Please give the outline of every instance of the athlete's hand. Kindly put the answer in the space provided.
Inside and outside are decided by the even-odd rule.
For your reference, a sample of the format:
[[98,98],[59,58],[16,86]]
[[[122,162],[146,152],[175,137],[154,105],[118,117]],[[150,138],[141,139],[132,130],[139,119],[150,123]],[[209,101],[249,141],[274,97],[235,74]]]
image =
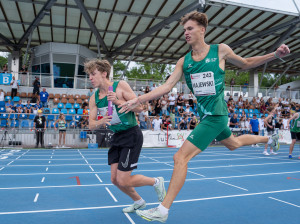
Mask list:
[[108,115],[104,116],[101,120],[98,121],[100,121],[98,125],[96,126],[101,126],[105,125],[105,124],[110,126],[111,125],[110,122],[112,118],[112,116],[106,116]]
[[108,101],[112,101],[113,104],[116,104],[117,98],[116,93],[112,91],[108,91],[107,95],[107,99]]
[[119,113],[123,113],[123,112],[127,113],[131,111],[140,105],[138,98],[135,98],[131,100],[124,103],[120,105],[119,104],[119,108],[123,108],[119,110]]
[[276,52],[275,52],[277,56],[281,58],[285,56],[290,53],[290,51],[287,45],[283,44],[278,48],[277,48]]

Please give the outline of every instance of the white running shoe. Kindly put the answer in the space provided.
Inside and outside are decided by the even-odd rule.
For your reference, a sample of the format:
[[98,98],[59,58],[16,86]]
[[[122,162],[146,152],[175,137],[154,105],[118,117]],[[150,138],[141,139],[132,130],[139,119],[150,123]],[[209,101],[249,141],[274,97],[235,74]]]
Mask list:
[[159,182],[158,186],[154,186],[156,192],[158,197],[158,199],[161,203],[163,201],[166,195],[166,191],[164,185],[164,178],[162,177],[157,177],[157,180],[158,178],[160,182]]
[[275,152],[277,152],[279,149],[279,141],[278,143],[279,135],[277,134],[273,134],[271,137],[273,141],[272,142],[271,144],[270,144]]
[[255,144],[255,147],[259,147],[259,145],[257,144]]
[[142,218],[148,221],[158,221],[164,223],[165,223],[168,217],[168,214],[164,215],[162,215],[158,207],[153,208],[148,210],[137,210],[136,213],[138,215]]
[[140,204],[135,203],[129,206],[130,207],[123,208],[123,212],[126,213],[131,213],[136,212],[136,210],[140,209],[144,209],[146,207],[146,203],[144,200],[144,203],[140,205]]
[[272,151],[271,153],[270,151],[270,155],[277,155],[279,153],[276,153]]
[[266,151],[264,151],[263,154],[267,156],[271,155]]
[[253,147],[255,147],[253,143],[252,146]]

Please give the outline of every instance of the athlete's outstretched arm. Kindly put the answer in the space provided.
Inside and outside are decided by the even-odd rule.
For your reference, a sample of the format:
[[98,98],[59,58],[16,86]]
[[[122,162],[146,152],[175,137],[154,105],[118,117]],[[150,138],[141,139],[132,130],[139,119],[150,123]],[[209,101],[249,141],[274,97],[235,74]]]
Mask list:
[[283,57],[290,53],[289,47],[283,44],[274,52],[262,56],[258,56],[247,58],[243,58],[235,54],[231,48],[228,45],[224,44],[220,44],[219,46],[220,58],[225,60],[243,69],[248,69],[253,68],[266,63],[275,59],[276,59],[276,55],[279,58]]
[[144,102],[151,100],[156,99],[170,92],[180,79],[183,73],[183,67],[184,57],[180,59],[179,59],[175,67],[175,69],[169,78],[164,84],[148,93],[141,96],[137,98],[135,98],[120,105],[119,107],[123,107],[120,111],[121,113],[125,111],[127,112],[131,111],[139,105]]

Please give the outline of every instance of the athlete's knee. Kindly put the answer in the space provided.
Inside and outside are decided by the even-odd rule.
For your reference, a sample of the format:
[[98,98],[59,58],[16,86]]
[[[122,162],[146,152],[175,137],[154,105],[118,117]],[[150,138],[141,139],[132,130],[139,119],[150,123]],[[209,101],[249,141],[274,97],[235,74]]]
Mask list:
[[178,151],[178,153],[177,151],[173,157],[174,163],[174,165],[186,165],[189,161],[189,159],[183,154]]
[[123,187],[130,187],[130,178],[119,177],[119,175],[116,180],[118,186]]
[[111,176],[111,182],[116,186],[118,186],[117,178],[115,176]]

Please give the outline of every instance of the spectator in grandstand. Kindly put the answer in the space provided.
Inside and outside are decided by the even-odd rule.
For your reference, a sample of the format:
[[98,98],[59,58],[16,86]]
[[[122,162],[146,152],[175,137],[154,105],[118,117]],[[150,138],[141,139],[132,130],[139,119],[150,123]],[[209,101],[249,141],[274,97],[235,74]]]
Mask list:
[[42,107],[48,107],[49,95],[47,91],[46,93],[46,87],[45,89],[44,87],[42,92],[40,92],[40,100]]
[[168,95],[164,95],[161,101],[161,105],[162,111],[163,114],[167,114],[169,112],[167,111],[168,105]]
[[[255,135],[259,135],[260,129],[259,124],[259,120],[258,122],[256,114],[253,114],[253,118],[250,121],[250,132],[254,134]],[[255,147],[259,147],[258,144],[252,144],[252,147],[257,146]]]
[[176,98],[175,97],[173,91],[169,97],[169,101],[170,111],[172,111],[174,109],[175,105]]
[[55,121],[54,126],[55,131],[57,130],[56,125],[57,124],[58,124],[59,136],[59,146],[58,144],[57,148],[60,147],[64,148],[65,146],[66,129],[66,123],[67,123],[65,119],[65,117],[63,113],[60,113],[59,118]]
[[36,101],[38,102],[33,106],[33,113],[36,114],[38,110],[42,108],[42,104],[41,106],[40,101]]
[[39,109],[37,112],[37,114],[34,119],[34,123],[33,130],[35,131],[36,135],[36,143],[35,148],[38,148],[39,143],[40,143],[42,148],[44,148],[44,132],[46,129],[46,120],[45,116],[42,115],[42,110]]
[[267,108],[264,102],[263,102],[260,107],[260,113],[264,114],[268,113]]
[[154,100],[153,103],[155,105],[154,109],[155,107],[154,111],[155,109],[155,113],[156,115],[161,113],[161,103],[160,99],[156,99],[158,100]]
[[35,77],[35,79],[33,83],[33,94],[37,99],[39,97],[40,91],[40,86],[39,77]]
[[242,95],[240,95],[237,102],[239,110],[240,109],[244,109],[243,106],[244,104]]
[[186,107],[185,112],[184,110],[184,115],[188,117],[191,117],[193,115],[192,108],[191,110],[189,103]]
[[144,91],[145,95],[146,94],[150,92],[150,87],[148,86],[147,85]]
[[159,115],[156,115],[152,122],[151,123],[151,127],[152,131],[157,131],[161,130],[161,128],[162,120],[161,120]]
[[24,108],[23,110],[24,106],[22,103],[22,100],[19,100],[18,104],[16,106],[16,113],[23,113],[24,112]]
[[228,114],[229,112],[231,117],[234,112],[235,106],[234,108],[233,101],[231,100],[229,100],[227,104],[228,110]]
[[188,95],[188,102],[191,108],[194,109],[194,97],[192,91],[190,91],[190,93]]
[[247,80],[246,80],[243,86],[243,96],[245,96],[248,89],[249,84]]
[[22,66],[20,70],[20,73],[24,75],[27,75],[28,70],[25,64],[23,65]]
[[181,95],[179,95],[177,99],[177,106],[178,110],[181,106],[184,106],[184,101]]
[[156,87],[156,86],[154,82],[150,89],[152,92]]
[[195,115],[193,115],[188,125],[188,130],[194,130],[198,123],[198,121]]
[[16,96],[17,96],[17,94],[19,87],[18,81],[15,79],[15,75],[14,77],[13,75],[12,80],[10,84],[12,87],[11,91],[11,95],[12,99]]
[[90,99],[90,98],[94,93],[93,88],[91,87],[88,92],[87,94],[88,98],[89,101]]
[[181,107],[178,109],[179,116],[182,117],[184,116],[185,112],[183,108],[183,106],[179,106]]
[[282,119],[279,119],[277,123],[275,125],[275,129],[277,129],[282,130],[283,128],[283,123]]
[[140,123],[140,128],[143,129],[147,129],[147,121],[146,123],[147,119],[146,112],[145,112],[143,107],[143,112],[142,110],[139,114],[138,112],[138,119]]
[[8,101],[5,105],[6,111],[8,113],[15,113],[15,110],[14,105],[9,99]]
[[79,119],[78,125],[79,129],[88,129],[89,127],[89,121],[87,116],[81,116],[80,121]]
[[31,105],[29,100],[28,100],[26,105],[24,107],[25,113],[30,113],[28,114],[32,113],[33,109],[32,111],[32,105]]
[[287,122],[287,126],[291,133],[292,143],[290,145],[289,154],[288,158],[291,159],[293,158],[292,155],[294,147],[295,144],[298,139],[299,142],[300,138],[300,118],[299,113],[295,113]]
[[168,127],[169,130],[173,130],[172,124],[171,123],[170,116],[166,116],[164,121],[162,121],[162,126],[161,124],[162,130],[166,130]]
[[286,98],[290,98],[289,99],[291,98],[291,89],[289,85],[286,89]]
[[189,124],[188,120],[188,116],[185,116],[178,124],[178,130],[187,130],[188,128],[188,122]]
[[89,113],[88,109],[88,105],[82,105],[83,111],[83,115],[89,116],[88,115]]
[[229,127],[232,128],[237,128],[239,124],[237,118],[237,114],[233,114],[233,115],[230,119],[230,123]]
[[[264,122],[267,129],[267,136],[272,136],[274,134],[275,128],[275,121],[274,116],[275,108],[274,108],[265,119]],[[263,154],[267,156],[269,155],[275,155],[279,154],[274,152],[272,147],[270,145],[270,154],[267,151],[268,146],[269,145],[265,144],[265,148]]]
[[264,136],[265,126],[264,119],[265,121],[265,115],[262,115],[261,118],[258,119],[259,125],[260,135]]
[[242,116],[239,121],[239,128],[243,129],[242,130],[243,135],[244,134],[248,134],[248,131],[246,127],[246,121],[247,123],[246,118],[246,116]]
[[2,89],[0,89],[0,101],[5,101],[5,95]]

